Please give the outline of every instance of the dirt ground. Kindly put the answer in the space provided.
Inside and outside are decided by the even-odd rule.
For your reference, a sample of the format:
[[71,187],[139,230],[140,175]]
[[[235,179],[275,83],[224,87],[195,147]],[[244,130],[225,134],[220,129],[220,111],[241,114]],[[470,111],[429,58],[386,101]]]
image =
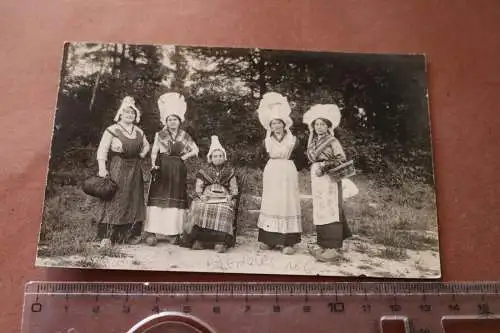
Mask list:
[[372,277],[428,278],[440,278],[440,264],[438,252],[429,250],[419,251],[407,250],[404,257],[388,259],[386,255],[381,255],[385,248],[368,240],[355,236],[346,241],[341,255],[335,263],[326,263],[318,262],[308,253],[308,247],[316,242],[314,235],[304,235],[302,241],[297,247],[297,252],[292,255],[285,255],[277,251],[265,251],[258,249],[257,230],[251,230],[238,237],[236,246],[225,253],[220,254],[210,250],[193,250],[169,244],[165,242],[159,242],[157,246],[151,247],[145,244],[133,245],[119,245],[113,253],[119,254],[113,256],[99,255],[91,258],[77,255],[62,257],[37,257],[37,266],[81,267],[86,266],[90,268],[107,269],[212,272],[262,274],[301,275],[346,276],[357,276],[364,275]]

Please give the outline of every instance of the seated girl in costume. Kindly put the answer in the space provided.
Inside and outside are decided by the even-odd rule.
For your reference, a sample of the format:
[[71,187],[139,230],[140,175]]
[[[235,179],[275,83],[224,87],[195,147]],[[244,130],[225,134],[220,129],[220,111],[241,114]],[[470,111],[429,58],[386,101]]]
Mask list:
[[227,160],[226,152],[220,143],[217,136],[212,136],[211,141],[211,145],[207,156],[208,164],[197,172],[196,178],[195,199],[192,203],[189,213],[189,224],[192,228],[189,234],[189,239],[192,244],[192,249],[197,250],[208,248],[214,248],[216,252],[223,253],[234,244],[235,233],[234,231],[235,227],[234,223],[235,219],[236,207],[235,201],[238,194],[238,186],[234,168],[228,165]]

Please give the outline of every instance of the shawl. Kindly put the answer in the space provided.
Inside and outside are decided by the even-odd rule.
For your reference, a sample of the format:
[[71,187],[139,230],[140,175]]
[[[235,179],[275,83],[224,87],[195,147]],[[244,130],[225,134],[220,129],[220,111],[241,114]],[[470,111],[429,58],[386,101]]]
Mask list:
[[218,184],[225,187],[229,190],[231,179],[235,176],[235,172],[234,168],[230,166],[225,163],[220,167],[216,167],[212,164],[209,164],[198,171],[196,177],[202,180],[205,184],[209,185]]
[[311,162],[329,161],[338,162],[340,163],[346,159],[342,148],[338,140],[331,134],[327,134],[320,138],[317,137],[317,136],[312,139],[308,147],[307,152],[308,157]]
[[175,138],[170,133],[166,127],[160,131],[158,133],[159,144],[165,148],[169,155],[178,156],[191,152],[193,149],[194,141],[188,133],[181,129],[179,129],[177,134]]

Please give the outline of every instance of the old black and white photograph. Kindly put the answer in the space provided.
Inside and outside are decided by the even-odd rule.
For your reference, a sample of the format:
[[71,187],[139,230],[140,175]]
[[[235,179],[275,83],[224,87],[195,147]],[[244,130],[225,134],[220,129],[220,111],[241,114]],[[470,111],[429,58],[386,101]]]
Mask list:
[[385,54],[172,45],[150,45],[111,43],[69,42],[63,46],[59,88],[54,94],[55,108],[44,201],[36,262],[37,266],[75,268],[292,275],[359,276],[394,278],[439,278],[441,274],[436,200],[427,85],[427,58],[422,54]]

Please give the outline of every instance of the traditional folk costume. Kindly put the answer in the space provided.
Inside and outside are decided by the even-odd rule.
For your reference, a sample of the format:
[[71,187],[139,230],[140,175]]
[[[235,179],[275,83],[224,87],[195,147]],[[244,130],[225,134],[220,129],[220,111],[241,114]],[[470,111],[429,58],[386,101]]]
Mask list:
[[176,134],[172,134],[166,124],[168,116],[177,116],[181,123],[185,120],[186,104],[183,96],[176,93],[168,93],[161,96],[158,101],[161,120],[165,127],[160,131],[156,133],[151,155],[153,165],[157,165],[159,170],[151,182],[147,206],[147,216],[144,230],[150,234],[147,239],[148,244],[155,245],[156,239],[151,234],[155,234],[172,237],[177,241],[182,233],[188,207],[187,188],[187,169],[183,159],[198,155],[198,147],[189,134],[183,130],[179,128]]
[[[263,243],[265,248],[282,248],[284,253],[293,254],[293,246],[301,241],[302,224],[298,175],[296,166],[291,158],[298,145],[298,140],[290,130],[292,123],[290,116],[291,110],[286,98],[276,93],[267,93],[263,97],[258,110],[259,120],[267,132],[264,142],[264,146],[269,158],[263,172],[263,190],[260,214],[258,221],[259,232],[258,237],[259,242]],[[270,126],[271,121],[276,119],[280,120],[285,124],[284,128],[285,134],[280,140],[272,132]]]
[[235,170],[225,162],[220,165],[215,165],[212,161],[212,154],[216,151],[222,152],[224,156],[224,160],[227,160],[226,152],[220,143],[217,136],[212,136],[210,149],[207,155],[208,165],[202,168],[197,172],[196,179],[195,199],[192,203],[189,214],[189,224],[192,228],[189,237],[191,242],[194,242],[193,249],[214,248],[218,252],[224,252],[234,244],[235,198],[238,194],[238,188]]
[[148,152],[150,146],[142,130],[134,124],[130,132],[119,123],[121,115],[126,108],[133,108],[136,113],[136,123],[140,121],[140,111],[135,107],[134,100],[130,97],[125,97],[114,119],[116,123],[105,129],[97,151],[97,159],[109,164],[109,177],[118,184],[118,190],[110,201],[105,201],[102,215],[99,221],[97,235],[99,239],[109,239],[112,243],[129,241],[132,237],[140,237],[142,230],[142,224],[145,219],[144,185],[142,169],[142,159]]
[[[345,239],[352,236],[346,220],[343,207],[343,199],[347,196],[351,196],[357,193],[357,187],[348,179],[337,179],[331,176],[328,171],[346,162],[346,156],[341,145],[334,135],[333,130],[339,125],[341,117],[339,108],[335,105],[316,105],[312,107],[304,114],[303,122],[309,126],[310,135],[308,140],[307,155],[311,163],[311,179],[313,202],[313,222],[316,228],[317,242],[320,248],[315,251],[315,255],[326,260],[336,255],[336,251],[324,251],[328,249],[341,249]],[[319,137],[313,127],[316,119],[328,120],[332,125],[327,133]],[[342,194],[344,189],[348,189],[349,193]]]

